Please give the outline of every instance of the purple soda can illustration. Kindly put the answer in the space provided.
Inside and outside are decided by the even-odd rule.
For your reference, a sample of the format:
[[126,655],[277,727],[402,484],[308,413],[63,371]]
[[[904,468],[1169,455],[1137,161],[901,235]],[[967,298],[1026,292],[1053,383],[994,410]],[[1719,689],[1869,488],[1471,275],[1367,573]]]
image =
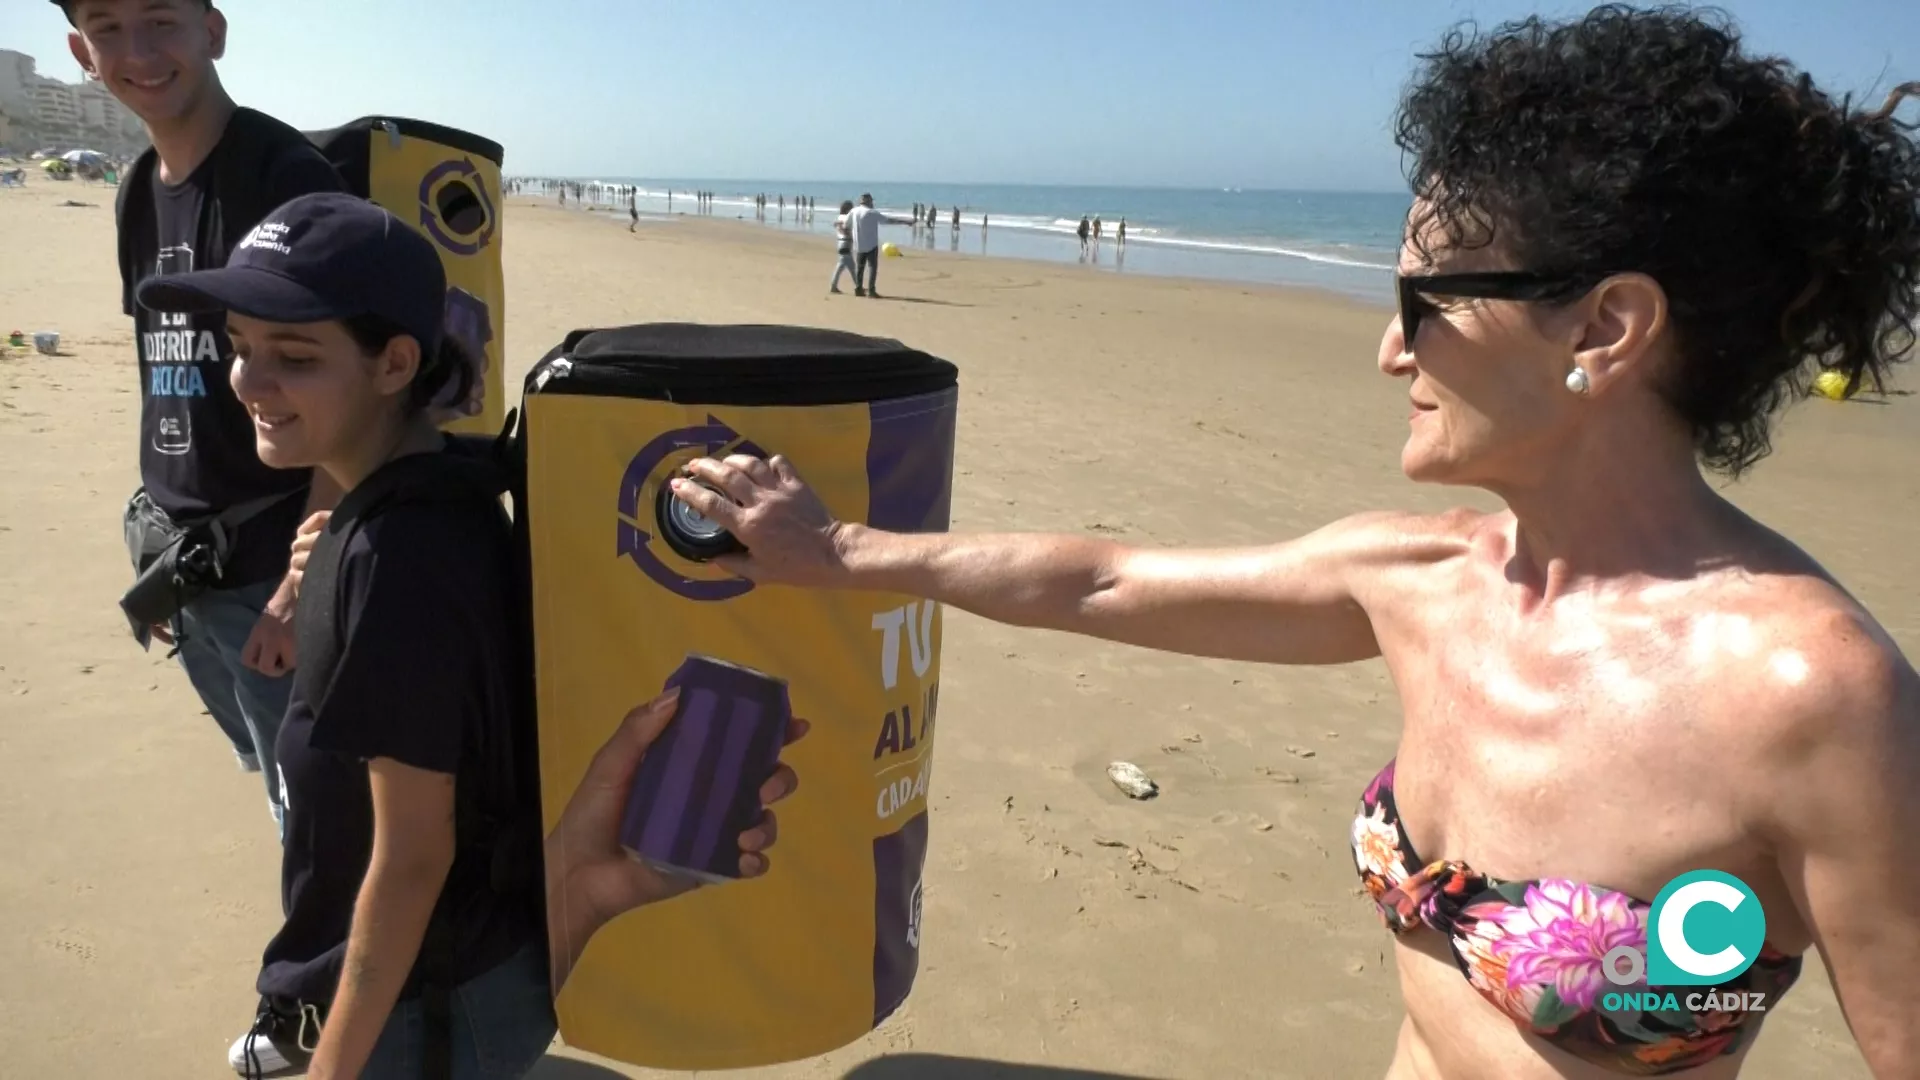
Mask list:
[[643,760],[627,800],[621,831],[622,844],[635,857],[658,870],[712,883],[740,878],[738,836],[758,822],[762,812],[759,789],[777,767],[792,713],[786,681],[715,657],[690,653],[662,689],[680,688],[674,716]]

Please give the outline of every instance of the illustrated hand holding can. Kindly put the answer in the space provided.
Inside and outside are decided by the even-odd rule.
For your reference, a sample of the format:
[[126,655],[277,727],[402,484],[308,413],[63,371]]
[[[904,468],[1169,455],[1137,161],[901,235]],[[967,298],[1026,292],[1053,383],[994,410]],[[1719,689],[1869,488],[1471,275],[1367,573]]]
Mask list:
[[[687,700],[704,711],[717,688],[710,681],[714,665],[740,673],[746,669],[691,656],[658,698],[630,712],[593,759],[545,844],[552,991],[557,995],[595,931],[626,912],[680,895],[713,881],[756,878],[771,869],[768,852],[778,840],[778,824],[771,806],[797,791],[798,775],[778,759],[784,747],[803,737],[811,725],[790,715],[783,683],[750,673],[779,687],[777,712],[767,708],[775,699],[745,682],[720,684],[747,688],[746,700],[762,709],[757,715],[737,714],[733,706],[680,728]],[[717,733],[722,754],[735,745],[729,738],[738,730],[745,741],[728,784],[698,783],[685,773],[685,747],[700,746]],[[649,815],[678,810],[672,833],[690,832],[706,857],[692,868],[677,865],[693,848],[660,843],[648,834]],[[644,855],[647,850],[664,851],[664,858]]]
[[627,802],[620,833],[622,845],[637,859],[664,874],[714,884],[746,876],[736,838],[755,827],[763,811],[759,789],[776,770],[793,721],[786,682],[763,673],[708,656],[690,654],[666,684],[679,694],[673,720],[642,762]]

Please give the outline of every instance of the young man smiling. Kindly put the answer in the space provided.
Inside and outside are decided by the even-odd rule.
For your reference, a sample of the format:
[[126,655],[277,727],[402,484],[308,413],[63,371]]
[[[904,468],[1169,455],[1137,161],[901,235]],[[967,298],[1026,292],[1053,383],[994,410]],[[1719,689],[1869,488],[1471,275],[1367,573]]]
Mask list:
[[274,819],[283,817],[274,750],[295,663],[292,621],[296,582],[287,577],[291,542],[299,522],[338,501],[330,482],[305,470],[273,470],[255,452],[255,424],[298,423],[298,417],[252,417],[227,383],[232,354],[223,317],[147,311],[133,302],[136,286],[152,275],[223,266],[239,239],[269,210],[302,193],[345,190],[339,175],[311,142],[290,126],[233,104],[214,67],[224,53],[229,26],[211,0],[54,0],[74,27],[69,39],[74,59],[144,123],[154,148],[126,173],[117,207],[124,312],[136,321],[142,402],[140,464],[142,487],[127,507],[128,545],[150,555],[184,527],[212,521],[219,570],[208,589],[191,598],[172,616],[135,632],[144,647],[151,636],[174,645],[195,690],[230,741],[243,769],[262,771]]

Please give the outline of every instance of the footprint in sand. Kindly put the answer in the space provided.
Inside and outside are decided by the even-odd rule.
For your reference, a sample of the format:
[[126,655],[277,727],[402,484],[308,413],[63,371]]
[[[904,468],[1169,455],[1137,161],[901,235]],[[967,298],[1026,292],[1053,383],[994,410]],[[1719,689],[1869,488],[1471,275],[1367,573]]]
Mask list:
[[58,936],[45,943],[53,948],[76,958],[84,963],[91,963],[95,957],[95,948],[91,943],[69,936]]

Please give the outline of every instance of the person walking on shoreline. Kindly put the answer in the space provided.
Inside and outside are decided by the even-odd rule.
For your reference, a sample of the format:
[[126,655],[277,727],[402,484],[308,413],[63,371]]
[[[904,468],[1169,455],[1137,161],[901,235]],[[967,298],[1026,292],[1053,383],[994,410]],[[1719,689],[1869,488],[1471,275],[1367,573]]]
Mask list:
[[856,263],[856,295],[878,299],[877,286],[877,270],[879,259],[879,233],[883,218],[879,211],[874,208],[871,193],[863,193],[858,206],[853,208],[849,216],[849,231],[852,237]]
[[830,282],[830,294],[842,294],[838,284],[843,273],[850,272],[854,275],[857,288],[860,282],[860,274],[853,256],[853,237],[851,229],[850,216],[854,209],[854,204],[849,200],[842,202],[835,224],[837,243],[837,263]]

